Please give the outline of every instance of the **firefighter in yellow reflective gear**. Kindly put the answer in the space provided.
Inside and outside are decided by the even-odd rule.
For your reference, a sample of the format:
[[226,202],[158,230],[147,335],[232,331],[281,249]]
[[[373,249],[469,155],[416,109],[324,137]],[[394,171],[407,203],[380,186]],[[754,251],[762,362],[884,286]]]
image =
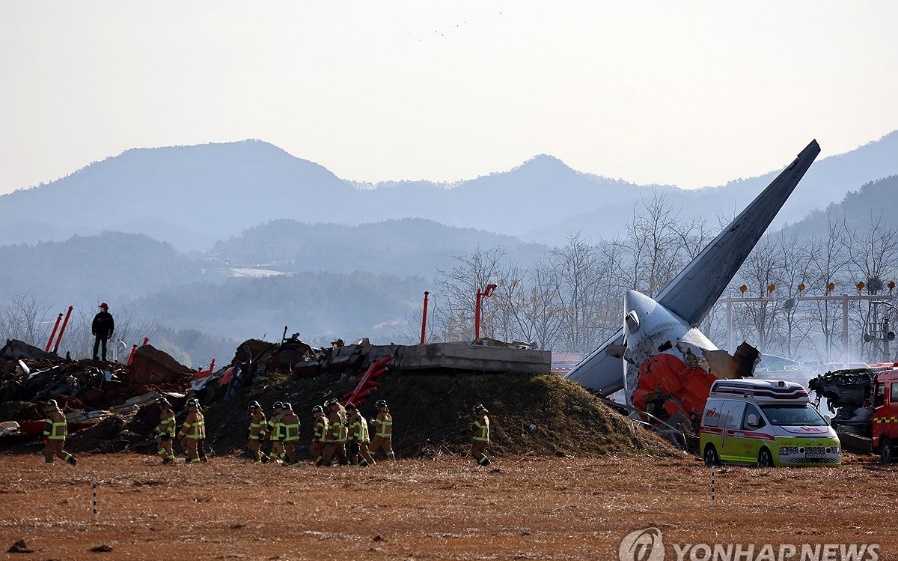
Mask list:
[[328,400],[325,404],[328,409],[328,429],[324,449],[322,453],[322,465],[330,466],[335,456],[340,465],[344,465],[347,463],[346,452],[346,442],[348,434],[345,410],[336,398]]
[[312,410],[314,420],[313,429],[313,435],[309,450],[310,455],[313,461],[317,465],[323,465],[323,451],[327,437],[329,427],[327,418],[324,414],[324,408],[320,405],[315,405]]
[[376,464],[368,449],[370,440],[367,422],[365,418],[359,413],[354,403],[348,402],[345,407],[348,417],[348,456],[350,465],[370,466]]
[[375,418],[370,421],[375,430],[375,435],[371,442],[370,449],[370,454],[373,458],[379,450],[383,450],[388,460],[395,460],[395,455],[392,448],[392,416],[385,400],[380,400],[376,402],[378,412]]
[[197,463],[201,461],[198,451],[201,442],[205,440],[205,432],[204,417],[200,409],[198,399],[192,398],[187,400],[187,415],[178,434],[178,437],[186,453],[186,463]]
[[174,461],[173,440],[175,436],[176,428],[176,419],[170,403],[166,398],[160,397],[157,401],[160,416],[160,420],[155,430],[157,441],[157,454],[163,458],[163,464],[169,464]]
[[76,458],[64,450],[64,445],[67,434],[67,421],[65,415],[59,407],[56,400],[50,399],[47,403],[47,417],[45,421],[43,433],[44,452],[45,464],[54,464],[54,457],[58,457],[61,459],[74,466],[77,462]]
[[270,459],[278,463],[283,462],[285,456],[283,438],[283,425],[281,421],[283,416],[283,404],[279,400],[272,405],[273,413],[267,424],[267,437],[271,443]]
[[489,419],[487,416],[488,411],[481,403],[477,403],[473,408],[475,419],[471,425],[472,441],[471,455],[475,458],[480,466],[484,466],[488,465],[492,462],[485,452],[489,442],[489,432],[490,434]]
[[248,442],[248,448],[252,454],[254,463],[260,464],[267,458],[261,450],[261,442],[264,436],[267,425],[267,420],[261,406],[256,400],[249,404],[250,420]]
[[300,435],[301,425],[300,419],[293,410],[291,403],[283,402],[283,413],[281,421],[283,428],[284,443],[286,460],[284,465],[294,466],[299,464],[298,457],[298,443]]

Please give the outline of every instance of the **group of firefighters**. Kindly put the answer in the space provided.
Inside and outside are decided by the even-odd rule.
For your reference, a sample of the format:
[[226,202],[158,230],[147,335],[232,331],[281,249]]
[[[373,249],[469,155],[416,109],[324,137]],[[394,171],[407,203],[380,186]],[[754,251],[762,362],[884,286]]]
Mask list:
[[[376,401],[377,415],[369,421],[375,436],[371,439],[368,426],[369,422],[360,413],[354,403],[341,404],[335,397],[312,408],[313,422],[313,437],[308,450],[313,461],[317,466],[330,466],[335,460],[342,465],[372,466],[376,463],[374,455],[381,450],[387,460],[396,460],[392,447],[392,416],[385,400]],[[272,406],[272,416],[267,420],[260,403],[254,401],[249,404],[250,420],[248,446],[255,463],[266,463],[270,461],[287,465],[299,465],[299,443],[301,423],[291,404],[287,402],[275,402]],[[265,441],[271,442],[269,453],[262,450]]]
[[[364,418],[353,403],[341,404],[335,397],[320,405],[315,405],[312,410],[314,420],[312,441],[309,447],[310,456],[316,466],[330,466],[336,460],[340,465],[375,466],[374,455],[381,451],[387,460],[396,460],[392,446],[392,416],[385,400],[376,401],[377,415],[369,421]],[[250,418],[248,447],[256,464],[273,462],[291,466],[299,465],[299,445],[301,421],[289,402],[275,402],[272,407],[272,415],[267,419],[258,401],[249,403]],[[174,462],[173,441],[177,438],[185,452],[187,463],[205,462],[205,421],[199,401],[194,398],[188,399],[186,405],[187,414],[180,429],[176,431],[176,416],[169,401],[163,396],[156,401],[159,412],[160,420],[155,430],[158,454],[166,465]],[[48,415],[44,430],[44,456],[47,464],[52,464],[55,456],[75,466],[77,459],[63,449],[67,433],[66,417],[54,399],[47,402]],[[478,402],[473,409],[475,419],[470,426],[472,437],[471,454],[480,466],[491,464],[486,452],[489,441],[489,420],[486,408]],[[270,451],[263,451],[263,444],[270,441]],[[375,437],[370,437],[369,422]]]

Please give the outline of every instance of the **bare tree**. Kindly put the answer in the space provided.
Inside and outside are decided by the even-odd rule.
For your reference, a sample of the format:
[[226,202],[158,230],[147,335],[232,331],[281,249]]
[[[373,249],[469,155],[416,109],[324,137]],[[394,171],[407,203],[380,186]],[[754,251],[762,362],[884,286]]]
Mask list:
[[[870,220],[865,226],[849,230],[844,242],[850,263],[850,271],[856,282],[863,282],[866,293],[870,295],[876,295],[884,292],[886,280],[894,278],[898,265],[898,232],[886,225],[881,212],[875,213],[871,211]],[[858,302],[857,313],[852,319],[855,328],[854,332],[869,336],[857,338],[857,344],[860,349],[860,356],[870,361],[881,361],[883,352],[879,335],[879,304]]]
[[30,293],[23,296],[14,296],[0,307],[0,333],[4,339],[16,339],[37,347],[44,348],[51,333],[52,327],[56,320],[49,307],[39,302]]
[[[827,233],[826,237],[812,237],[807,247],[807,257],[808,263],[806,283],[812,293],[827,294],[829,284],[837,285],[842,282],[849,263],[847,252],[842,241],[847,234],[844,222],[828,214]],[[822,343],[818,344],[814,338],[807,340],[821,362],[831,362],[834,354],[838,355],[841,326],[839,305],[827,300],[816,301],[812,308],[814,323],[822,336]]]
[[[434,303],[434,330],[436,337],[446,341],[472,340],[474,336],[473,331],[476,293],[491,283],[497,284],[501,271],[501,262],[506,253],[500,248],[493,248],[485,251],[478,246],[472,254],[464,256],[454,256],[455,267],[448,271],[439,270],[436,284],[438,288]],[[481,326],[484,333],[490,333],[493,321],[494,307],[484,299],[481,320]]]

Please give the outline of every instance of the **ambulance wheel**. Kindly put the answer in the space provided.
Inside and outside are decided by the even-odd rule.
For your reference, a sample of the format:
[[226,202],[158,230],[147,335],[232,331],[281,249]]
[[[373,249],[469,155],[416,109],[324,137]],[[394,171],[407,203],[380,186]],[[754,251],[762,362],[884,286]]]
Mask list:
[[719,458],[715,448],[713,444],[709,444],[705,446],[704,457],[705,465],[710,466],[714,466],[719,464]]
[[893,459],[893,454],[892,443],[887,439],[882,439],[880,446],[881,463],[887,465],[892,463]]
[[770,451],[765,447],[760,449],[758,460],[758,467],[774,467],[774,463]]

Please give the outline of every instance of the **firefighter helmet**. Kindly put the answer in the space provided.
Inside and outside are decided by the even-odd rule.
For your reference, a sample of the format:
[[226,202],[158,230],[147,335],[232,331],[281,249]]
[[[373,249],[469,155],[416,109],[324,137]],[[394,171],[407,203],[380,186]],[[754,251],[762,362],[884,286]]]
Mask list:
[[188,399],[186,403],[187,407],[193,407],[198,408],[199,406],[199,401],[194,398],[190,398],[192,399]]
[[323,407],[320,405],[314,405],[312,409],[313,414],[316,413],[322,413],[323,415]]
[[381,399],[382,400],[378,400],[375,405],[379,408],[382,407],[386,408],[387,407],[387,403],[385,400]]
[[347,409],[355,410],[356,408],[355,404],[351,402],[347,402],[347,403],[345,406],[346,410]]
[[248,408],[250,410],[258,408],[261,408],[261,405],[257,402],[259,401],[253,401],[249,403]]
[[165,397],[161,397],[157,399],[156,404],[160,406],[170,406],[170,403]]
[[481,411],[488,412],[488,410],[484,407],[482,403],[478,403],[474,405],[473,410],[475,413]]
[[56,400],[52,399],[51,399],[47,401],[47,406],[50,407],[57,407],[58,409],[58,404]]
[[292,411],[292,404],[288,402],[282,402],[282,409],[290,411]]

